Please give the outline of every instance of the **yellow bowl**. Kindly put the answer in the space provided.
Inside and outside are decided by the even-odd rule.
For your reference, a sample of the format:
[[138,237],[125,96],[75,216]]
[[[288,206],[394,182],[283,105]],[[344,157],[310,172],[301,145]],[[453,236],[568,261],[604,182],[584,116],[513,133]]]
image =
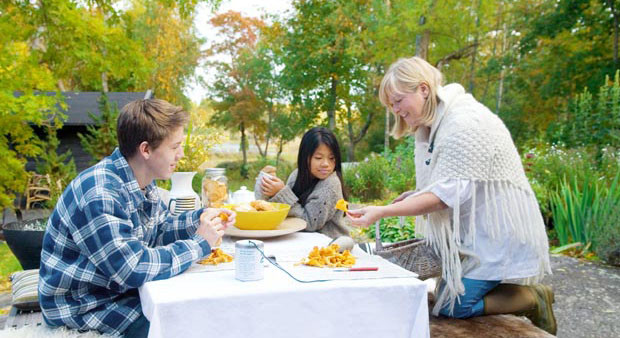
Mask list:
[[[236,219],[235,226],[240,229],[245,230],[272,230],[278,227],[284,220],[287,216],[291,205],[279,203],[270,203],[279,210],[272,211],[252,211],[246,212],[240,211],[236,211]],[[224,205],[224,208],[232,209],[234,205],[233,204]]]

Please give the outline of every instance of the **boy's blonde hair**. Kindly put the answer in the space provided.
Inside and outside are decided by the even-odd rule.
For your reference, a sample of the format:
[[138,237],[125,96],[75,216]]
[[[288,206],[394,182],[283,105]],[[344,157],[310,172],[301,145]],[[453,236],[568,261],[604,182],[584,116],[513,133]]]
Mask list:
[[119,149],[125,158],[130,158],[136,153],[140,144],[145,141],[155,150],[167,136],[179,127],[184,127],[188,122],[189,118],[189,114],[180,107],[175,106],[164,100],[158,99],[144,99],[130,102],[123,107],[119,116],[117,123],[117,137],[119,144]]
[[417,128],[413,128],[407,125],[403,118],[393,112],[390,102],[390,96],[403,95],[410,93],[415,93],[421,83],[428,85],[429,93],[422,110],[423,116],[423,124],[429,126],[432,124],[435,118],[438,101],[437,94],[438,87],[442,85],[443,77],[440,71],[423,59],[418,57],[412,57],[410,58],[401,58],[392,64],[382,79],[379,92],[379,98],[382,104],[390,110],[394,114],[396,122],[391,132],[392,136],[397,139],[402,137],[402,136],[415,133]]

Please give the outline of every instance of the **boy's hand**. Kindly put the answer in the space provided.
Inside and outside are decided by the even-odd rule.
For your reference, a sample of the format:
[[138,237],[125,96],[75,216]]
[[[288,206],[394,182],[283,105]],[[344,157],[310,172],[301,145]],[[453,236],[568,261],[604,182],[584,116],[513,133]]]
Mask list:
[[218,210],[218,216],[222,221],[226,228],[231,226],[235,224],[236,220],[236,213],[233,211],[228,209],[220,208],[216,210]]
[[208,242],[211,247],[215,247],[219,245],[224,234],[225,230],[231,221],[230,219],[224,223],[223,223],[221,218],[219,217],[220,213],[225,213],[232,217],[232,222],[234,223],[234,213],[231,212],[233,215],[231,215],[227,212],[223,212],[222,209],[208,208],[203,211],[200,217],[200,224],[196,232],[196,233],[202,237]]

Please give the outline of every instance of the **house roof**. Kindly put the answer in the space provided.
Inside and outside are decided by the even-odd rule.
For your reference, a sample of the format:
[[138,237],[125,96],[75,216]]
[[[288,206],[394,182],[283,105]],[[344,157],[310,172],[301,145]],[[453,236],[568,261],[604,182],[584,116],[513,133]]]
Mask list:
[[[67,115],[67,119],[64,121],[64,125],[69,126],[76,126],[93,124],[94,122],[90,117],[89,112],[94,114],[96,116],[101,116],[98,100],[101,94],[100,92],[62,92],[63,95],[68,108],[63,112]],[[108,92],[107,95],[111,103],[116,104],[119,110],[127,104],[132,101],[145,98],[145,92]]]
[[[89,112],[98,117],[101,116],[98,100],[102,92],[61,92],[65,100],[67,106],[67,110],[59,108],[67,117],[63,124],[66,126],[77,126],[90,125],[94,123],[89,114]],[[128,103],[135,100],[147,98],[153,98],[150,90],[146,92],[110,92],[106,93],[110,102],[117,105],[119,110]],[[52,96],[56,95],[56,92],[45,92],[44,95]],[[22,96],[21,92],[15,92],[14,96]]]

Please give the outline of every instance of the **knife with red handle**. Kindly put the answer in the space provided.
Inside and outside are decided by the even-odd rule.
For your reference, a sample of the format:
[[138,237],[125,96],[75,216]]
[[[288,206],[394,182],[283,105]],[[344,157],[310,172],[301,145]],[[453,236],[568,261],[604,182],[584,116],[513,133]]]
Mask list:
[[363,271],[377,271],[378,269],[378,267],[355,267],[357,268],[339,269],[333,270],[336,272],[344,272]]

